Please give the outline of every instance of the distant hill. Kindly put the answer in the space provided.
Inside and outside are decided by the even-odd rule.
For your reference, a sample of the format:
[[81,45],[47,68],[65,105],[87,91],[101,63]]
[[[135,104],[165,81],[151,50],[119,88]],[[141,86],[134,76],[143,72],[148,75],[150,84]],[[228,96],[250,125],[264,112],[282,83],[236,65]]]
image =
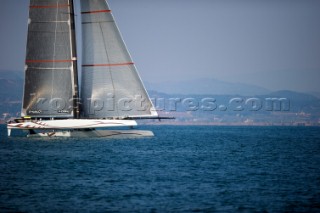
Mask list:
[[264,88],[259,86],[241,83],[234,83],[222,81],[215,79],[194,79],[196,80],[182,81],[171,81],[160,83],[155,83],[145,82],[147,89],[166,93],[171,94],[204,94],[225,95],[261,95],[270,93],[270,91]]
[[[168,100],[178,98],[182,100],[188,98],[192,98],[198,101],[205,98],[214,98],[217,105],[228,105],[230,100],[234,98],[241,98],[245,100],[252,98],[256,98],[264,101],[271,98],[284,98],[290,101],[290,112],[295,112],[297,113],[302,112],[311,113],[315,113],[320,115],[320,98],[307,94],[293,91],[285,90],[280,91],[272,92],[266,95],[245,96],[243,95],[201,95],[197,94],[191,95],[192,94],[186,95],[182,95],[168,94],[155,91],[149,91],[150,98],[151,97],[158,99],[162,98]],[[184,109],[179,109],[182,111]]]
[[15,80],[23,80],[24,76],[23,72],[22,71],[6,70],[0,70],[0,79]]
[[21,101],[22,94],[23,88],[23,76],[22,72],[14,71],[0,71],[0,101]]
[[[199,124],[222,125],[301,125],[311,125],[320,126],[320,99],[307,94],[291,91],[281,91],[273,92],[267,95],[244,96],[238,95],[178,95],[161,93],[154,91],[149,91],[149,95],[156,100],[155,105],[161,115],[168,116],[173,116],[177,118],[176,121],[179,124]],[[215,102],[210,106],[214,106],[214,110],[204,110],[200,107],[205,105],[203,101],[209,98]],[[261,106],[257,111],[252,108],[252,102],[246,102],[250,100],[260,100]],[[197,110],[190,110],[188,103],[184,101],[192,99],[194,101],[190,106],[198,106]],[[270,104],[269,100],[277,100],[271,105]],[[233,102],[230,100],[243,100],[239,102]],[[235,108],[241,106],[241,111]],[[286,100],[280,104],[280,100]],[[270,106],[273,107],[270,111]]]
[[268,96],[280,97],[284,97],[297,101],[315,101],[320,99],[312,95],[304,93],[291,91],[289,90],[281,90],[279,91],[273,92],[267,95],[270,95]]
[[315,91],[307,93],[315,97],[320,98],[320,92],[313,92]]
[[1,119],[7,119],[11,117],[12,116],[19,116],[21,108],[21,102],[23,90],[23,76],[22,72],[1,70],[0,73],[0,113]]

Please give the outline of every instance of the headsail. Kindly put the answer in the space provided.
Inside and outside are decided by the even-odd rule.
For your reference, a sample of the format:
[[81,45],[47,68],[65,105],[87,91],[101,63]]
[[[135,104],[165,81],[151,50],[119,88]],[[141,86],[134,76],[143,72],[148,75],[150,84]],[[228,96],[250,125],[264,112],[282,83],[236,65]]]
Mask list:
[[151,102],[134,65],[119,31],[106,1],[104,0],[81,0],[82,26],[82,50],[83,54],[82,65],[82,87],[81,96],[83,117],[88,118],[131,117],[155,116],[158,114],[154,111],[152,102]]
[[30,0],[28,34],[26,60],[25,81],[23,107],[22,112],[22,116],[42,117],[73,117],[75,113],[75,101],[72,100],[77,97],[77,82],[76,59],[74,43],[74,28],[73,5],[72,0]]

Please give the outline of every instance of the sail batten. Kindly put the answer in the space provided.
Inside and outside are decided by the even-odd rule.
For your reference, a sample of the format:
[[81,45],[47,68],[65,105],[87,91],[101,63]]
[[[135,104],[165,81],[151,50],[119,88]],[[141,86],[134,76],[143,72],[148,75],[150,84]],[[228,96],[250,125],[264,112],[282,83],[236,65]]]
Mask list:
[[70,5],[68,4],[61,5],[57,4],[58,5],[32,5],[28,7],[34,9],[52,8],[59,8],[66,7],[70,7]]
[[95,10],[93,11],[87,11],[81,12],[81,14],[85,14],[96,13],[109,13],[112,11],[110,10]]
[[29,63],[62,63],[67,62],[71,62],[74,60],[27,60],[24,62]]
[[153,110],[153,106],[139,76],[135,66],[128,51],[113,17],[110,8],[105,0],[81,0],[82,34],[82,47],[83,51],[82,64],[82,89],[81,96],[83,117],[88,118],[130,117],[135,116],[155,116],[156,112]]
[[134,63],[132,62],[126,62],[124,63],[110,64],[85,64],[81,66],[85,67],[98,66],[108,66],[106,67],[111,66],[121,66],[134,65]]

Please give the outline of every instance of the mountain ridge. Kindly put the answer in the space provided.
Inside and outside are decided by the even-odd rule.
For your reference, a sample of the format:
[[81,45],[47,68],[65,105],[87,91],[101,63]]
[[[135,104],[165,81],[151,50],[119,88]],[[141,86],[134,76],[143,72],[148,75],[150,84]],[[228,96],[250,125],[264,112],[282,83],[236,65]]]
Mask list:
[[[196,79],[193,80],[178,82],[171,81],[168,86],[166,85],[161,85],[161,88],[156,89],[159,83],[154,83],[146,82],[145,85],[150,94],[162,94],[165,96],[172,96],[176,95],[187,96],[212,96],[216,95],[229,96],[275,96],[275,97],[282,96],[294,97],[296,99],[302,99],[315,100],[320,98],[308,93],[296,91],[289,90],[285,90],[271,91],[261,87],[253,85],[240,83],[233,83],[222,81],[215,79]],[[15,98],[22,98],[23,82],[23,74],[19,71],[0,70],[0,94],[11,98],[13,93]],[[187,84],[189,88],[185,91],[182,91],[183,88],[180,89],[170,90],[170,86],[174,86],[171,84]],[[214,90],[208,85],[215,82],[224,86],[218,90],[220,92],[214,92]],[[240,86],[238,85],[247,87],[246,89],[250,88],[254,90],[255,88],[259,90],[247,94],[240,88],[235,88],[235,86]],[[222,90],[228,85],[232,86],[232,89]],[[195,81],[201,89],[199,90],[195,85]],[[210,88],[207,90],[199,91],[204,88]],[[168,89],[160,90],[165,87]],[[214,86],[211,87],[215,88]]]
[[271,91],[265,88],[259,86],[243,83],[235,83],[223,81],[216,79],[212,79],[214,78],[208,79],[202,78],[198,79],[183,81],[170,81],[159,83],[144,82],[148,90],[154,90],[172,94],[207,94],[224,95],[228,94],[229,95],[262,95],[270,93]]

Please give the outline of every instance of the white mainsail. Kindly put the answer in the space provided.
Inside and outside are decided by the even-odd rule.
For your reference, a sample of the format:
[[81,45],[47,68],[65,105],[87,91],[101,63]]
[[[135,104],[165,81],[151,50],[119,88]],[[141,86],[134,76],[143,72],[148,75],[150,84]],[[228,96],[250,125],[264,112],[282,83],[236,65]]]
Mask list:
[[74,27],[73,4],[72,0],[30,0],[28,28],[28,34],[26,56],[24,95],[22,113],[22,117],[27,116],[31,116],[37,118],[73,118],[76,114],[76,102],[72,100],[78,97],[78,89],[75,48]]
[[82,61],[82,88],[81,92],[82,108],[83,117],[88,118],[131,117],[158,116],[137,72],[136,68],[131,58],[119,31],[107,2],[104,0],[81,0],[82,32],[82,50],[83,54]]

